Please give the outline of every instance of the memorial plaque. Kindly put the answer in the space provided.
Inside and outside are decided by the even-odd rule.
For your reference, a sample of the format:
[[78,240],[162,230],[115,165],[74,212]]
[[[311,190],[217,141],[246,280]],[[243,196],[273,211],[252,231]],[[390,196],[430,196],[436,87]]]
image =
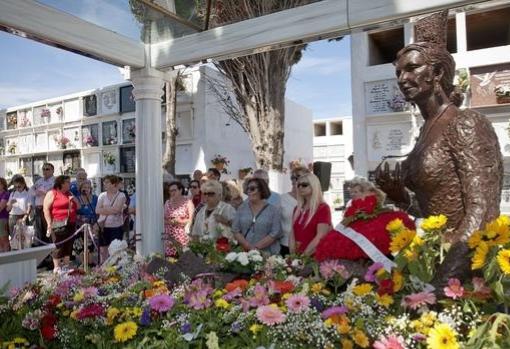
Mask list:
[[510,103],[510,97],[506,101],[497,97],[495,90],[498,87],[506,86],[510,90],[510,64],[502,64],[500,65],[496,65],[472,68],[470,68],[471,100],[471,106],[473,107],[506,103]]
[[35,136],[35,151],[38,152],[43,152],[48,150],[47,135],[46,133],[36,133]]
[[65,128],[63,132],[63,135],[69,139],[69,142],[66,147],[67,149],[71,148],[75,148],[81,145],[80,128],[78,127],[74,127],[72,128]]
[[136,190],[136,179],[132,177],[125,177],[124,180],[124,188],[125,190],[130,196],[134,194]]
[[504,156],[510,156],[510,126],[509,122],[494,122],[492,124],[497,135],[500,146],[501,151]]
[[132,112],[135,111],[135,103],[134,98],[132,94],[133,88],[133,86],[125,86],[120,88],[120,113]]
[[412,139],[413,132],[411,123],[402,123],[404,124],[392,125],[369,125],[367,128],[367,137],[368,155],[369,161],[379,162],[383,156],[392,155],[405,155],[411,150],[414,143]]
[[135,119],[128,119],[126,120],[122,120],[122,140],[123,144],[127,144],[134,143],[136,138],[136,124]]
[[42,169],[44,162],[45,164],[47,160],[46,156],[35,156],[37,157],[33,157],[33,172],[34,176],[38,175],[39,176],[43,176],[43,172]]
[[64,119],[66,122],[73,121],[77,121],[81,119],[80,110],[79,112],[80,106],[80,104],[78,99],[73,99],[75,100],[69,100],[64,102]]
[[81,166],[81,156],[79,151],[74,151],[76,152],[65,152],[63,155],[63,163],[62,174],[73,176],[76,174],[76,169],[80,168]]
[[191,111],[185,111],[177,113],[176,125],[178,130],[178,138],[183,139],[189,138],[193,137],[193,130],[192,115]]
[[60,131],[56,130],[52,130],[54,131],[48,131],[48,150],[50,151],[59,149],[56,139],[57,141],[60,136]]
[[99,175],[100,173],[101,156],[100,152],[94,151],[90,151],[92,152],[83,152],[83,167],[86,171],[89,177],[95,177]]
[[91,95],[89,96],[85,96],[83,99],[83,111],[84,116],[93,116],[97,115],[97,96],[95,95]]
[[397,112],[402,112],[408,109],[408,104],[405,100],[399,89],[396,79],[389,79],[387,80],[383,80],[365,83],[365,103],[366,113],[370,115]]
[[191,173],[195,170],[194,165],[190,160],[192,157],[192,144],[180,144],[176,146],[176,173]]
[[62,103],[58,103],[50,105],[46,108],[50,111],[50,116],[46,118],[47,120],[43,123],[57,123],[63,121],[64,117],[64,109],[62,105]]
[[122,147],[120,150],[120,172],[123,173],[135,173],[136,171],[136,158],[135,147]]
[[119,109],[118,96],[118,90],[106,90],[101,93],[101,114],[106,115],[111,114],[118,113]]
[[98,146],[99,130],[98,124],[94,124],[90,125],[87,125],[82,127],[82,147],[89,147]]
[[115,121],[108,121],[110,122],[106,122],[102,123],[102,141],[103,145],[113,145],[117,144],[118,140],[117,127],[117,122]]
[[18,111],[18,124],[20,128],[25,127],[30,127],[33,125],[32,110],[22,110]]

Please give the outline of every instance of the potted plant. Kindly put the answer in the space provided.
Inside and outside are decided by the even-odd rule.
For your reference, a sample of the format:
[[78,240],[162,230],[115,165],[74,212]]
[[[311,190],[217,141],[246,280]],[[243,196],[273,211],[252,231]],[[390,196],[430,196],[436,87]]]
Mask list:
[[68,144],[70,143],[70,139],[63,135],[59,135],[61,136],[56,136],[55,135],[54,140],[59,148],[62,149],[66,149]]
[[97,146],[97,141],[94,136],[90,135],[86,135],[83,140],[84,144],[88,147]]
[[240,168],[239,171],[239,179],[241,180],[243,179],[247,176],[252,172],[252,168],[250,167],[246,167],[248,168]]
[[131,137],[133,140],[136,136],[136,125],[134,122],[132,123],[126,127],[126,130],[130,138]]
[[116,158],[114,154],[110,152],[104,152],[103,155],[103,160],[105,165],[109,171],[113,172],[115,169]]
[[11,142],[8,146],[8,153],[12,155],[16,153],[17,148],[17,144],[15,142]]
[[501,85],[497,85],[494,91],[496,95],[498,105],[499,104],[501,104],[510,103],[510,84],[499,84]]
[[212,160],[211,161],[212,163],[215,167],[217,169],[224,172],[225,171],[225,167],[227,167],[229,163],[229,161],[226,157],[219,154],[216,154]]

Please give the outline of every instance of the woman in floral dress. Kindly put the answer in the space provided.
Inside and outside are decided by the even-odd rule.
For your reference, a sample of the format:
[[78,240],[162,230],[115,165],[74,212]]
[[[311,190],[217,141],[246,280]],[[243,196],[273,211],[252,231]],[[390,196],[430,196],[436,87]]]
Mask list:
[[177,248],[182,248],[188,245],[190,238],[188,232],[188,226],[193,218],[194,206],[191,200],[184,196],[183,197],[184,187],[180,182],[172,182],[169,186],[169,199],[165,202],[164,209],[165,228],[164,239],[164,246],[165,256],[170,257],[175,257],[177,253]]

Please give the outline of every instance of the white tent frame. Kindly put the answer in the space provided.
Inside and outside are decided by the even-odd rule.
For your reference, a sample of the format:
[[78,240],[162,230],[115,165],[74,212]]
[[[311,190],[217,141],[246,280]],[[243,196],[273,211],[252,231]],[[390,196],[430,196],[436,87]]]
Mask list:
[[136,172],[137,188],[137,231],[144,233],[138,251],[145,255],[162,250],[159,234],[163,229],[161,154],[161,98],[163,82],[168,76],[164,71],[178,65],[213,59],[233,57],[333,36],[345,35],[355,31],[374,29],[389,22],[397,22],[417,15],[489,1],[486,0],[326,0],[190,35],[154,44],[142,44],[106,29],[31,0],[0,0],[0,29],[119,66],[129,66],[127,77],[133,82],[136,105],[136,126],[137,130],[136,147],[137,168]]

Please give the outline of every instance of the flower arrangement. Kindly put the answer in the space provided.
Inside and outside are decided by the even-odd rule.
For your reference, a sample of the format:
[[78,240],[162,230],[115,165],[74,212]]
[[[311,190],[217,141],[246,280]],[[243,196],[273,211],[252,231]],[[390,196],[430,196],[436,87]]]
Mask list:
[[463,93],[467,93],[469,89],[470,85],[469,84],[469,74],[468,69],[464,68],[462,68],[458,70],[457,69],[456,74],[454,80],[454,85],[459,87],[459,88]]
[[7,115],[7,122],[8,126],[11,126],[11,128],[15,128],[17,124],[17,113],[11,113]]
[[[510,218],[503,215],[472,236],[468,241],[481,274],[463,282],[453,277],[440,289],[435,289],[421,278],[429,278],[420,268],[427,269],[428,261],[421,264],[421,249],[438,244],[433,234],[446,232],[446,216],[431,216],[420,226],[424,232],[419,241],[414,231],[406,232],[397,219],[388,224],[397,267],[387,271],[378,263],[371,264],[364,273],[352,275],[347,265],[337,261],[315,262],[305,258],[273,256],[266,258],[257,252],[234,252],[223,255],[221,264],[246,266],[258,264],[254,274],[225,281],[215,277],[208,281],[202,276],[171,285],[159,276],[148,274],[147,261],[133,258],[124,250],[110,251],[112,258],[104,266],[86,274],[78,270],[58,275],[50,275],[0,298],[0,313],[5,320],[0,323],[0,346],[16,342],[21,347],[36,345],[53,348],[101,348],[142,347],[150,342],[152,347],[253,348],[292,348],[347,348],[404,349],[509,348],[510,315],[497,312],[499,305],[509,305],[509,297],[498,297],[508,292],[510,236]],[[413,251],[419,251],[420,258],[412,259]]]
[[228,270],[243,274],[249,274],[253,273],[258,270],[261,266],[263,259],[259,251],[257,250],[253,250],[248,252],[230,252],[225,256],[226,266]]
[[54,138],[54,140],[57,145],[60,149],[66,149],[68,144],[70,144],[70,139],[68,138],[64,135],[58,135],[60,136],[55,135]]
[[97,146],[97,142],[96,138],[92,135],[89,134],[84,137],[83,141],[85,144],[85,145],[90,147],[93,146]]
[[10,155],[11,153],[11,155],[16,153],[17,149],[17,144],[15,142],[11,142],[8,144],[7,151]]
[[116,137],[112,135],[106,138],[106,144],[108,145],[112,145],[117,144],[117,137]]
[[500,84],[499,86],[498,84],[494,90],[494,91],[497,97],[510,97],[510,84]]
[[51,113],[50,109],[46,108],[43,108],[40,113],[40,116],[43,118],[49,118],[51,117]]
[[126,132],[127,130],[128,134],[131,138],[135,138],[136,136],[136,125],[133,121],[131,124],[126,127]]
[[116,157],[110,152],[104,152],[103,155],[103,160],[105,164],[110,165],[115,165],[116,161]]
[[212,164],[215,165],[221,164],[226,165],[227,165],[230,163],[227,157],[223,156],[219,154],[216,154],[211,161]]
[[406,100],[405,99],[402,94],[398,93],[395,93],[391,100],[387,101],[388,107],[394,112],[401,112],[406,110],[407,104]]

